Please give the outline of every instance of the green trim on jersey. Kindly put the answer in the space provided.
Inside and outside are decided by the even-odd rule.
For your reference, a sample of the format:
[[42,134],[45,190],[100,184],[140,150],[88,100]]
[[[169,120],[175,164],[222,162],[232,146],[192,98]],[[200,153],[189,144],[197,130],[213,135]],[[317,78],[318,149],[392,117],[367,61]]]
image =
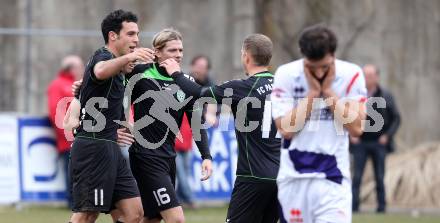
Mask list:
[[254,76],[259,77],[273,77],[273,74],[272,74],[268,72],[266,73],[262,73],[254,75]]
[[157,69],[155,65],[155,64],[152,65],[154,66],[144,71],[142,77],[145,78],[150,78],[159,80],[168,81],[172,81],[174,80],[170,77],[163,76]]
[[260,77],[259,76],[251,88],[247,96],[248,98],[252,92],[252,91],[256,85],[259,81]]
[[[252,177],[254,177],[254,176],[251,165],[250,164],[249,154],[248,143],[248,135],[246,131],[245,138],[246,142],[245,140],[246,146],[245,145],[246,154],[246,158],[248,162],[249,169],[251,173]],[[257,79],[253,85],[248,93],[248,94],[246,98],[249,97],[252,92],[252,91],[255,87],[259,81],[260,77],[257,77]],[[248,121],[247,117],[247,113],[246,115],[245,120],[246,123]],[[237,111],[238,112],[240,112],[238,111],[242,109],[241,108]],[[265,74],[267,73],[262,73]]]
[[117,142],[111,140],[98,138],[94,137],[92,137],[81,135],[77,135],[76,138],[81,138],[94,140],[105,141],[115,143],[117,144]]
[[270,178],[258,177],[251,175],[253,176],[247,175],[235,175],[238,177],[253,178],[260,180],[265,180],[276,181],[276,178]]
[[216,102],[217,104],[218,102],[214,93],[212,87],[209,87],[211,93],[213,97]]
[[[245,138],[246,147],[245,145],[246,154],[246,157],[251,175],[235,175],[238,176],[252,178],[264,180],[270,180],[272,181],[277,179],[269,178],[265,178],[254,176],[252,168],[250,164],[249,154],[248,141],[248,135],[246,131]],[[247,97],[249,97],[255,87],[258,83],[261,77],[273,77],[273,74],[272,74],[268,72],[264,72],[266,73],[261,73],[254,75],[257,79],[252,86],[248,94],[247,93]],[[247,117],[247,113],[246,115],[245,120],[246,123],[248,121]],[[240,109],[241,111],[241,108]]]
[[123,74],[123,83],[126,88],[127,86],[129,82],[129,81],[125,76],[125,74]]
[[184,111],[188,111],[193,112],[196,111],[200,111],[203,109],[198,108],[196,109],[189,109]]

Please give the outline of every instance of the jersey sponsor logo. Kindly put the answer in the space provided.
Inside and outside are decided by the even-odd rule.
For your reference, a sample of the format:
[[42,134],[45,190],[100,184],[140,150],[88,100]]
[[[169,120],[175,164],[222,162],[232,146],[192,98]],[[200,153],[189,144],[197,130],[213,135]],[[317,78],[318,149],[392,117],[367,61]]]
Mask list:
[[305,92],[305,88],[303,86],[299,86],[294,88],[294,93],[297,94],[303,94]]
[[302,218],[302,213],[300,209],[294,209],[296,208],[290,210],[290,212],[289,223],[303,223],[304,221],[303,216]]
[[280,95],[286,92],[282,89],[280,88],[276,88],[272,90],[272,95],[274,95],[274,96],[279,98],[280,97],[282,96]]
[[183,102],[185,100],[185,96],[186,96],[184,92],[183,91],[179,89],[176,94],[177,99],[179,102]]
[[303,91],[306,91],[303,86],[300,86],[296,87],[292,90],[296,93],[297,93],[301,94],[305,92]]
[[302,86],[296,86],[294,89],[293,95],[294,99],[301,99],[305,97],[305,88]]

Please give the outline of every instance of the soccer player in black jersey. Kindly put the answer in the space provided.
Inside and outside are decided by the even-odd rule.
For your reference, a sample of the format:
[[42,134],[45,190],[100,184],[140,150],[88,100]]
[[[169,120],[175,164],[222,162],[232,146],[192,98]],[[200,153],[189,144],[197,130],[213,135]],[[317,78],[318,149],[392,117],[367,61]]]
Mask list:
[[[181,62],[183,54],[182,35],[174,29],[164,29],[155,35],[153,39],[153,46],[156,58],[154,63],[136,65],[131,74],[126,75],[130,78],[126,88],[131,91],[131,99],[134,109],[134,120],[133,133],[135,137],[135,141],[129,149],[131,170],[138,184],[145,216],[144,222],[160,222],[162,218],[167,223],[180,223],[185,221],[183,211],[176,196],[175,187],[176,170],[174,145],[176,137],[180,139],[179,130],[185,112],[190,121],[194,113],[195,114],[192,97],[188,96],[177,86],[173,80],[159,64],[165,60],[171,58],[177,63]],[[203,160],[202,165],[204,176],[201,180],[209,179],[212,170],[211,157],[208,147],[206,130],[202,129],[200,140],[195,139]],[[193,131],[197,131],[201,127],[192,125]]]
[[150,49],[142,48],[135,49],[139,43],[138,34],[137,17],[132,13],[121,10],[117,10],[106,16],[101,25],[105,46],[97,50],[90,59],[86,68],[80,93],[81,111],[80,124],[77,130],[76,137],[71,150],[70,173],[72,185],[73,211],[71,222],[75,223],[82,222],[95,222],[100,212],[107,213],[116,208],[122,215],[126,222],[141,222],[143,213],[142,206],[136,182],[128,168],[116,142],[118,125],[114,120],[118,120],[122,117],[124,90],[124,77],[121,73],[122,69],[135,61],[152,61],[154,52]]
[[197,97],[212,97],[219,103],[233,100],[230,106],[235,119],[235,131],[239,149],[236,179],[227,215],[226,222],[259,223],[278,222],[278,207],[276,178],[279,166],[280,142],[275,125],[271,117],[270,95],[272,90],[273,76],[268,70],[269,65],[272,54],[272,41],[267,37],[260,34],[252,34],[244,40],[242,48],[242,63],[246,72],[247,79],[229,81],[219,86],[203,87],[191,81],[181,72],[179,64],[171,59],[165,61],[161,64],[172,76],[176,82],[187,94]]

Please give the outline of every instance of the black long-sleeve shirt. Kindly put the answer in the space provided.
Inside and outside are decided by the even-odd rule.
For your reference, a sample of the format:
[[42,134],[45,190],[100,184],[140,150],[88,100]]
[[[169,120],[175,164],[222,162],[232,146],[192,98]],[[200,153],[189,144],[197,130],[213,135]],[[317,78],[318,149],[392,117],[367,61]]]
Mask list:
[[[279,167],[280,147],[280,139],[277,135],[277,130],[274,122],[271,117],[270,96],[272,91],[273,75],[268,72],[262,72],[245,79],[229,81],[217,86],[205,87],[199,85],[190,80],[189,76],[179,72],[172,75],[173,79],[181,88],[186,93],[195,97],[205,97],[214,98],[219,103],[226,104],[230,106],[235,119],[235,130],[238,146],[238,162],[236,176],[244,180],[254,181],[269,180],[275,181]],[[258,123],[255,129],[247,131],[238,126],[250,127],[250,123]],[[251,102],[259,102],[260,106],[255,105],[253,107]]]
[[[111,60],[114,56],[107,48],[103,47],[96,51],[87,64],[80,92],[79,99],[81,103],[81,108],[80,125],[76,131],[76,137],[84,137],[94,139],[101,139],[115,141],[117,140],[117,130],[120,126],[113,120],[120,120],[122,114],[124,91],[124,76],[122,73],[103,80],[98,80],[94,73],[94,66],[101,61]],[[106,101],[108,106],[98,103]],[[90,105],[88,107],[88,103],[96,102]],[[87,124],[93,124],[90,126]]]
[[[132,89],[131,100],[134,107],[134,125],[135,143],[131,146],[130,151],[134,152],[145,153],[150,155],[169,158],[176,156],[174,145],[177,131],[179,130],[182,122],[183,114],[186,113],[189,121],[195,115],[201,115],[201,109],[194,109],[194,99],[189,99],[191,97],[178,88],[174,81],[166,72],[166,71],[157,64],[141,64],[136,66],[131,73],[126,76],[129,78],[127,88]],[[212,159],[208,147],[208,140],[206,130],[202,129],[190,122],[193,131],[200,129],[200,139],[195,141],[203,159]],[[137,131],[141,135],[135,135]]]

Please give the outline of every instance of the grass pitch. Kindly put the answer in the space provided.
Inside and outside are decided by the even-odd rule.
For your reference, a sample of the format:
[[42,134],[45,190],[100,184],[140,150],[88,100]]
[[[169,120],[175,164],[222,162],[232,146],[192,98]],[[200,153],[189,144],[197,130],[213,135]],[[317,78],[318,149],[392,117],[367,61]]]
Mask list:
[[[38,206],[24,206],[23,208],[19,209],[12,207],[0,207],[0,223],[67,223],[69,219],[71,212],[64,208],[58,207]],[[354,214],[353,223],[432,223],[436,223],[440,222],[440,215],[426,215],[422,214],[416,218],[412,216],[408,213],[392,214],[378,215],[371,213]],[[227,209],[226,205],[221,207],[216,207],[202,208],[195,210],[185,210],[186,222],[189,223],[223,223],[225,219]],[[107,215],[100,215],[96,223],[112,223],[111,218]]]

